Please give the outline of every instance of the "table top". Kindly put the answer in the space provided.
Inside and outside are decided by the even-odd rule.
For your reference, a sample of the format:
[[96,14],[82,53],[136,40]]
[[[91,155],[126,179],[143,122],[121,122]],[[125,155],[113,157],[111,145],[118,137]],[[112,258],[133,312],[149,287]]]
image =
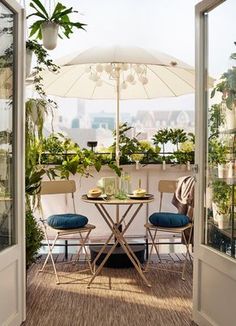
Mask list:
[[154,196],[149,197],[145,198],[131,199],[132,198],[125,199],[109,198],[111,199],[101,198],[91,198],[93,199],[88,198],[86,194],[84,195],[82,195],[82,199],[84,202],[96,204],[109,205],[122,205],[141,204],[145,204],[150,203],[154,200]]

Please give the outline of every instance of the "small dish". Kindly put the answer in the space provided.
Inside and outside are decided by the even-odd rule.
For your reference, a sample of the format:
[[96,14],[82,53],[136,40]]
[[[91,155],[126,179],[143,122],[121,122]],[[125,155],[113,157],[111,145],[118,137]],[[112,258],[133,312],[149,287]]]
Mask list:
[[154,195],[152,194],[146,194],[142,196],[138,196],[134,194],[128,194],[127,196],[131,199],[135,199],[139,200],[142,199],[140,200],[146,199],[146,200],[154,197]]
[[87,199],[94,200],[103,200],[107,198],[107,195],[105,194],[101,194],[100,196],[96,197],[89,195],[91,194],[86,194]]

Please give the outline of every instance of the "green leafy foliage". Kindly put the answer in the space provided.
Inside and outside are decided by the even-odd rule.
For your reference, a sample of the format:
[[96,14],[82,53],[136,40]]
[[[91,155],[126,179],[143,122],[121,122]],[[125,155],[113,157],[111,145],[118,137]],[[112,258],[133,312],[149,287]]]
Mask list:
[[168,129],[166,128],[167,129],[163,129],[159,130],[156,134],[155,133],[152,139],[154,144],[158,146],[160,144],[162,147],[162,151],[164,155],[165,153],[165,144],[167,144],[171,139],[171,135]]
[[[75,28],[84,30],[84,26],[86,26],[86,24],[78,22],[72,22],[70,19],[70,15],[74,13],[79,13],[71,7],[68,8],[58,1],[51,16],[43,5],[40,0],[31,0],[30,6],[34,11],[33,13],[27,16],[27,18],[36,17],[37,19],[30,27],[31,30],[30,37],[34,36],[36,33],[36,39],[42,39],[41,25],[45,22],[52,22],[58,25],[64,35],[68,38],[70,38],[70,36],[73,32],[74,27]],[[62,38],[61,34],[58,36]]]
[[[221,76],[221,81],[216,85],[212,91],[211,96],[212,99],[215,95],[217,91],[221,93],[222,93],[222,100],[225,101],[227,108],[232,110],[236,102],[236,67],[234,66],[226,72]],[[231,58],[235,60],[236,59],[236,55],[235,53],[231,55]]]
[[228,153],[229,152],[227,147],[222,141],[217,138],[214,137],[209,140],[209,144],[208,155],[209,165],[210,163],[212,167],[216,166],[218,164],[225,164],[227,160],[226,157],[226,156]]
[[212,184],[213,193],[213,197],[212,198],[213,202],[217,204],[217,209],[219,214],[225,214],[229,213],[231,203],[232,193],[232,187],[229,185],[224,181],[219,180],[215,180]]
[[182,129],[178,128],[175,129],[170,129],[169,132],[169,141],[173,142],[171,143],[177,146],[177,152],[179,148],[179,144],[184,142],[188,140],[186,132]]
[[40,249],[42,240],[44,238],[42,230],[38,224],[31,210],[27,210],[26,213],[26,267],[29,267],[36,260],[38,251]]

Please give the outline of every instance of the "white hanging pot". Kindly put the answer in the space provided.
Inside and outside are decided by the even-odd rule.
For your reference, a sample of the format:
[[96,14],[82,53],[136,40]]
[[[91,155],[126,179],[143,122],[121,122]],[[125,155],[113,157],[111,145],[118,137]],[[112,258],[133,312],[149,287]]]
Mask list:
[[236,121],[235,106],[233,106],[231,110],[227,108],[225,110],[225,117],[226,129],[232,129],[236,128]]
[[33,51],[29,49],[26,49],[26,78],[30,75],[31,69],[32,59]]
[[51,50],[55,49],[57,45],[58,31],[59,25],[53,22],[47,21],[49,22],[46,22],[42,23],[41,28],[42,33],[43,45],[46,49]]

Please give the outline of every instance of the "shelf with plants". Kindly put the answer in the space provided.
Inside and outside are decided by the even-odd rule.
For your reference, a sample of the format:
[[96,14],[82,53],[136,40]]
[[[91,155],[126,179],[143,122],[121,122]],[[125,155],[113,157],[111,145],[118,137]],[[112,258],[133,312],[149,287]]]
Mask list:
[[[236,175],[235,171],[236,167],[236,80],[236,67],[233,67],[223,74],[220,80],[216,85],[211,94],[212,100],[218,102],[212,105],[209,110],[208,121],[209,130],[208,137],[208,167],[207,178],[206,201],[207,230],[208,238],[207,243],[217,249],[224,252],[235,259],[236,239]],[[236,56],[234,53],[231,58],[235,60]]]

